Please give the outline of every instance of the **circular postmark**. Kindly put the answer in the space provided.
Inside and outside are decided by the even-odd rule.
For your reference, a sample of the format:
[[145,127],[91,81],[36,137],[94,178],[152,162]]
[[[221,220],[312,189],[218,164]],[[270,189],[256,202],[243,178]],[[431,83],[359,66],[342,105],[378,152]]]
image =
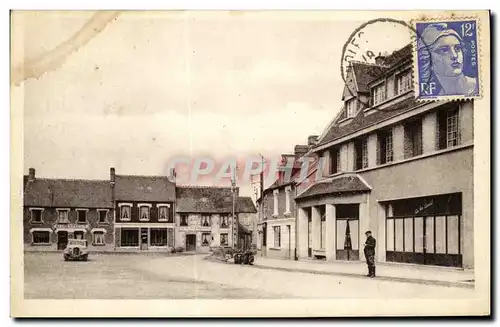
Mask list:
[[375,75],[382,73],[385,67],[383,63],[378,61],[379,58],[387,56],[415,41],[417,36],[415,28],[408,22],[391,18],[378,18],[363,23],[353,31],[344,45],[342,50],[340,70],[345,87],[350,96],[354,97],[364,105],[368,106],[370,105],[357,96],[357,90],[354,89],[356,77],[348,73],[352,68],[352,64],[356,62],[370,67],[371,73]]

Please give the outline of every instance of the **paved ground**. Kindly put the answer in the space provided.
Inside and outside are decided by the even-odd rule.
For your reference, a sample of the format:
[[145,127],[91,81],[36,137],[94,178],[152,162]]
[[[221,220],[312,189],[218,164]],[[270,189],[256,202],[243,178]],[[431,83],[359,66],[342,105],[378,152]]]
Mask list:
[[342,276],[317,275],[306,273],[261,269],[247,266],[231,265],[205,260],[203,255],[170,257],[160,254],[109,254],[91,255],[88,262],[64,262],[61,253],[25,253],[25,298],[82,299],[150,299],[173,298],[181,299],[205,298],[244,298],[248,299],[267,298],[358,298],[381,297],[404,298],[461,298],[473,296],[473,290],[469,289],[387,281],[374,279],[365,279]]

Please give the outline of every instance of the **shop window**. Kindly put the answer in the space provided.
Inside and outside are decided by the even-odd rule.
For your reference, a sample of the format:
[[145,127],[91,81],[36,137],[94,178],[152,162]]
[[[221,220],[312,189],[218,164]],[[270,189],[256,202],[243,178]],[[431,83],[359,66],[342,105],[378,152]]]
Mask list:
[[408,123],[404,125],[404,157],[409,158],[417,156],[422,154],[422,121],[420,118],[419,120],[415,120]]
[[93,233],[93,244],[96,245],[103,245],[105,244],[104,239],[104,232],[100,231],[97,231]]
[[167,246],[168,236],[168,229],[166,228],[151,228],[150,231],[150,242],[151,246]]
[[386,224],[386,251],[394,251],[394,219],[387,219]]
[[415,217],[414,224],[414,231],[415,239],[414,238],[415,245],[414,243],[415,251],[413,252],[419,253],[423,253],[424,247],[424,226],[423,221],[424,223],[424,218],[422,217]]
[[435,244],[434,237],[434,217],[426,217],[426,224],[425,222],[426,230],[425,237],[426,243],[425,241],[426,251],[429,253],[435,253],[435,249],[434,244]]
[[43,209],[36,209],[32,208],[34,209],[30,209],[31,217],[31,223],[42,223],[42,215]]
[[452,254],[459,254],[460,242],[460,238],[459,233],[460,229],[459,224],[459,217],[457,216],[448,216],[447,219],[447,253]]
[[446,236],[445,221],[446,217],[444,216],[439,216],[435,217],[435,247],[436,245],[435,253],[446,253]]
[[414,241],[413,228],[413,218],[405,218],[404,221],[404,248],[405,252],[413,252],[413,248],[414,244],[413,239]]
[[275,226],[273,227],[274,235],[274,247],[277,248],[281,247],[281,226]]
[[404,226],[404,222],[403,219],[395,219],[395,251],[402,252],[404,251],[404,234],[403,230]]
[[205,227],[209,227],[211,226],[210,215],[202,215],[202,226]]
[[320,224],[321,232],[320,249],[325,249],[326,233],[326,216],[323,214],[321,218],[321,226]]
[[202,246],[209,246],[211,241],[211,233],[202,233]]
[[226,246],[228,245],[228,234],[226,233],[221,233],[220,236],[220,244]]
[[32,236],[34,245],[43,245],[50,244],[50,233],[47,231],[33,231]]
[[139,229],[137,228],[132,229],[122,228],[121,231],[121,246],[126,247],[135,247],[139,246]]

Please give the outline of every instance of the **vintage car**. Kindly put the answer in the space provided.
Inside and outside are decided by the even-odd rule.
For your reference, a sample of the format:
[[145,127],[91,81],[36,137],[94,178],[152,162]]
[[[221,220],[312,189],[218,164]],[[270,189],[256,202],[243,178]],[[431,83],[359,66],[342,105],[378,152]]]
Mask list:
[[63,256],[65,261],[74,260],[76,260],[81,261],[79,260],[87,261],[88,257],[87,240],[77,239],[69,239],[66,247],[63,252]]

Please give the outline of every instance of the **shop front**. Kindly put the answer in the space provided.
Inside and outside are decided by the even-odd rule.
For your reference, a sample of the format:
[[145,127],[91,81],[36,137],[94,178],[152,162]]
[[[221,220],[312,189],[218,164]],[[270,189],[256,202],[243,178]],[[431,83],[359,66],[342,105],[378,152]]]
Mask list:
[[386,237],[386,261],[395,262],[413,263],[427,265],[463,267],[461,240],[462,236],[462,193],[452,193],[424,197],[401,199],[393,201],[381,202],[385,207],[386,215],[385,233]]
[[165,251],[174,246],[174,227],[168,227],[152,225],[153,226],[144,226],[134,226],[120,225],[115,228],[115,237],[117,250],[123,250],[154,251],[154,250]]

